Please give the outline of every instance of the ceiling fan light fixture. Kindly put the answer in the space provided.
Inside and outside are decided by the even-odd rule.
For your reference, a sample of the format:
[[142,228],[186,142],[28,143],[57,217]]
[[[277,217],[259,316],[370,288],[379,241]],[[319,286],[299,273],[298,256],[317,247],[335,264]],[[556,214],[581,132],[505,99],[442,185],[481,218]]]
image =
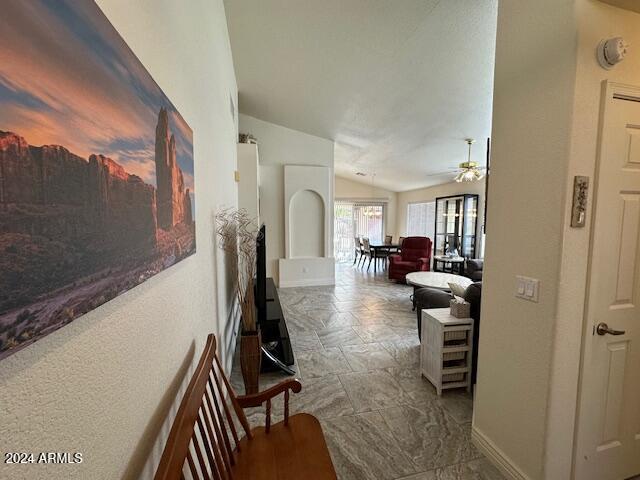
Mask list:
[[455,181],[459,183],[464,182],[471,182],[477,179],[475,174],[473,170],[466,170],[458,173],[455,179]]
[[468,160],[465,162],[459,164],[460,171],[458,173],[455,178],[455,181],[459,183],[464,182],[469,182],[481,180],[484,176],[477,162],[471,161],[471,146],[475,141],[472,139],[467,139],[466,141],[468,145]]

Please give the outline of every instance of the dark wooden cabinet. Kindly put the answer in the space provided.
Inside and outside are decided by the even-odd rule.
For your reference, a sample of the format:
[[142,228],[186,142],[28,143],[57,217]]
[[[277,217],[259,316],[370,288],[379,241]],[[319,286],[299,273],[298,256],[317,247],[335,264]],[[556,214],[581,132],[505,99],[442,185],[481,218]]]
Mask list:
[[462,194],[454,196],[436,198],[436,208],[434,250],[434,256],[445,255],[451,251],[457,250],[459,256],[466,258],[476,258],[478,222],[478,212],[479,196],[475,194]]

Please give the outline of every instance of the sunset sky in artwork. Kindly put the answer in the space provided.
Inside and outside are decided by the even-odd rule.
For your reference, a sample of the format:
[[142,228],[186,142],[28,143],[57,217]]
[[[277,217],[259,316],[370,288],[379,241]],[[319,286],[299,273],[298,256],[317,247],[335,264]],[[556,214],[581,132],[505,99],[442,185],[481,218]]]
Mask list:
[[192,132],[187,124],[111,25],[97,16],[103,16],[93,1],[63,0],[4,1],[0,18],[0,130],[15,132],[32,145],[57,144],[85,158],[92,154],[103,154],[118,162],[130,173],[138,175],[147,183],[155,185],[155,130],[159,109],[164,106],[169,111],[170,128],[176,139],[178,163],[183,172],[186,187],[194,192],[193,177]]

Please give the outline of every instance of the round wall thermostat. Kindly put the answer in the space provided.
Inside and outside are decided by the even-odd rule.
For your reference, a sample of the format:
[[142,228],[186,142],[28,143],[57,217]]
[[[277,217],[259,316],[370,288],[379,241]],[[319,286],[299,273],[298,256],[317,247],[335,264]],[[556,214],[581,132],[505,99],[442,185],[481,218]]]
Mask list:
[[622,37],[616,37],[607,40],[603,40],[600,44],[597,52],[598,56],[598,60],[601,66],[606,69],[612,69],[617,64],[621,62],[625,57],[627,55],[629,46]]

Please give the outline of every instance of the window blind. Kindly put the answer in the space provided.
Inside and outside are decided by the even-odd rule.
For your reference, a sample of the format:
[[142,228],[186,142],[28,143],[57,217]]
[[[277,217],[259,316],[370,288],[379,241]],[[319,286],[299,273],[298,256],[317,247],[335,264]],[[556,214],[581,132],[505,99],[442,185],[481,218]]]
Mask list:
[[412,203],[407,206],[407,236],[425,236],[430,238],[433,240],[435,224],[435,201],[430,202]]

